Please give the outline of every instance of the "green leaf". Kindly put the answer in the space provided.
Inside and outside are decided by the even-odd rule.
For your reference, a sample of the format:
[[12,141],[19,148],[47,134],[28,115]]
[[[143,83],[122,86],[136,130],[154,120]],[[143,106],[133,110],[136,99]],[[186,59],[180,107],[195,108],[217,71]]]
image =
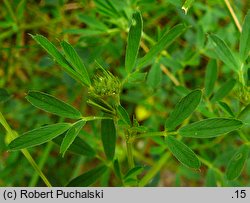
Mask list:
[[29,131],[25,133],[21,136],[12,141],[9,145],[9,149],[12,150],[17,150],[25,148],[27,148],[35,146],[40,145],[49,141],[60,135],[70,128],[71,125],[67,123],[57,123],[59,124],[54,124],[45,126]]
[[239,177],[244,167],[244,165],[248,157],[249,149],[250,148],[246,145],[242,145],[233,156],[231,160],[230,160],[226,169],[226,176],[228,180],[233,180]]
[[147,74],[148,73],[134,72],[133,73],[129,75],[128,79],[128,83],[134,85],[138,86],[137,85],[144,82]]
[[100,30],[95,30],[86,28],[82,29],[82,28],[80,29],[64,29],[62,33],[64,33],[74,35],[81,35],[81,37],[99,36],[106,35],[107,33],[106,29],[105,31],[103,30],[104,31]]
[[122,174],[120,168],[120,167],[118,159],[115,159],[113,163],[115,175],[121,180],[122,180]]
[[[76,137],[71,145],[69,146],[68,151],[69,151],[76,154],[84,156],[92,157],[96,154],[93,148],[82,139],[80,137]],[[58,145],[61,146],[61,145],[66,134],[67,133],[63,133],[63,134],[53,139],[52,141]]]
[[115,114],[113,107],[110,105],[105,101],[99,97],[92,95],[90,95],[88,100],[87,101],[88,104],[95,107],[100,109],[104,112],[110,114]]
[[240,38],[240,55],[243,62],[246,60],[249,55],[250,47],[250,11],[249,9],[243,23],[242,30]]
[[26,98],[30,103],[36,107],[53,114],[55,114],[59,116],[65,117],[67,118],[78,119],[82,117],[81,113],[76,109],[68,104],[48,94],[37,91],[29,91],[27,96],[26,97]]
[[201,90],[194,90],[187,95],[178,102],[168,118],[167,119],[165,123],[165,127],[168,131],[172,131],[188,117],[189,117],[199,104],[201,99],[202,94]]
[[194,1],[195,0],[186,0],[182,7],[182,8],[184,11],[186,15],[187,13]]
[[51,42],[45,37],[41,35],[35,35],[37,36],[31,35],[33,39],[45,49],[53,58],[54,59],[61,65],[63,66],[67,66],[69,65],[65,58],[63,56]]
[[250,124],[250,104],[249,104],[239,113],[238,118],[239,119],[244,122],[248,124]]
[[228,133],[234,130],[236,130],[240,128],[243,124],[240,120],[229,118],[210,118],[187,125],[179,129],[179,134],[184,137],[204,138],[207,138],[216,137],[222,134]]
[[114,18],[112,19],[116,19],[120,17],[120,14],[117,8],[116,9],[116,4],[114,4],[111,0],[107,0],[103,1],[104,0],[96,0],[94,1],[97,8],[98,12],[109,17],[109,18],[112,17]]
[[196,45],[199,50],[202,50],[204,48],[205,40],[206,40],[205,38],[206,34],[205,36],[203,25],[199,25],[197,26],[197,30],[196,39],[197,37],[196,44],[198,45]]
[[156,56],[168,46],[172,43],[173,43],[175,39],[179,37],[186,29],[186,27],[182,24],[180,24],[175,26],[171,29],[155,44],[149,51],[146,55],[138,60],[138,65],[137,63],[138,68],[140,68],[146,65]]
[[216,82],[218,76],[217,71],[217,65],[216,60],[210,60],[210,62],[208,64],[206,68],[205,83],[205,93],[207,97],[209,97],[213,91],[215,82]]
[[85,84],[84,82],[85,82],[80,74],[74,70],[68,62],[64,57],[50,41],[45,37],[41,35],[37,35],[35,36],[31,35],[33,39],[45,49],[52,57],[63,69],[65,71],[73,78],[77,81],[82,82],[80,83]]
[[17,3],[19,4],[16,4],[16,12],[15,14],[18,21],[19,21],[23,20],[24,14],[26,10],[27,2],[26,0],[22,0]]
[[75,123],[75,124],[71,126],[69,130],[67,132],[64,138],[60,148],[60,153],[61,153],[63,157],[65,153],[70,146],[73,142],[79,133],[82,128],[86,123],[86,121],[80,120],[79,121]]
[[234,113],[233,112],[230,107],[229,107],[227,103],[219,101],[218,103],[220,107],[228,116],[235,117]]
[[191,92],[187,87],[181,86],[176,86],[172,88],[174,88],[174,92],[175,90],[177,94],[183,97],[185,96]]
[[144,167],[138,166],[137,166],[133,168],[128,171],[125,175],[123,179],[126,181],[127,180],[131,179],[136,178],[136,176],[141,174],[144,170]]
[[7,101],[11,96],[7,91],[8,90],[6,90],[2,88],[0,88],[0,103]]
[[161,84],[162,75],[162,71],[160,67],[160,64],[159,63],[155,63],[152,65],[147,77],[147,84],[151,87],[155,89],[156,88]]
[[230,93],[230,92],[234,87],[236,83],[236,80],[232,79],[230,79],[230,80],[224,83],[217,91],[214,95],[211,100],[211,102],[215,102],[220,100],[222,99]]
[[68,43],[62,40],[61,45],[63,49],[67,60],[71,65],[74,69],[74,70],[80,74],[82,78],[82,81],[84,81],[84,84],[89,87],[91,84],[91,82],[87,71],[86,68],[83,63],[81,59],[73,47]]
[[127,112],[120,104],[117,108],[117,112],[119,116],[127,125],[132,126],[131,121]]
[[200,168],[200,162],[199,160],[193,151],[187,146],[183,143],[172,136],[167,136],[166,139],[166,143],[169,149],[176,158],[184,165],[191,168],[198,169]]
[[91,29],[95,30],[106,31],[107,33],[108,28],[104,23],[98,20],[95,16],[91,16],[87,14],[80,13],[78,16],[79,20],[90,27]]
[[217,186],[216,179],[216,173],[213,169],[209,168],[207,172],[205,186],[208,187],[215,187]]
[[115,152],[116,142],[116,129],[114,123],[114,121],[110,119],[103,119],[101,122],[101,136],[104,149],[104,151],[106,155],[107,159],[112,160],[114,156]]
[[77,177],[70,181],[67,185],[67,187],[87,187],[93,184],[94,183],[106,172],[107,168],[105,165],[101,165],[97,167],[88,171],[85,173]]
[[214,34],[210,34],[209,37],[210,38],[215,49],[215,51],[220,59],[221,60],[230,68],[235,71],[238,71],[240,67],[239,61],[238,60],[233,54],[230,49],[223,40],[218,37],[218,36]]
[[131,23],[128,35],[127,46],[126,50],[125,63],[125,68],[128,73],[130,73],[133,69],[134,68],[140,45],[140,41],[142,33],[143,25],[142,17],[139,11],[138,11],[134,13],[132,17],[132,23]]

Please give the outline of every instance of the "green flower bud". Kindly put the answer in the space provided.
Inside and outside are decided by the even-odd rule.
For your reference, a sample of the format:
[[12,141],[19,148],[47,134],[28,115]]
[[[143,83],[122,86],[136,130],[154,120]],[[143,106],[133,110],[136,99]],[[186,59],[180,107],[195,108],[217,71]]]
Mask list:
[[108,71],[104,69],[100,68],[96,70],[95,74],[92,79],[92,86],[90,90],[90,92],[95,94],[95,95],[103,97],[105,96],[109,96],[118,95],[120,92],[120,82],[118,78],[113,75]]
[[119,96],[121,89],[121,85],[119,79],[116,77],[110,72],[106,70],[100,66],[95,72],[93,77],[92,78],[92,85],[89,89],[89,96],[88,103],[91,105],[100,109],[104,112],[110,114],[115,115],[115,111],[116,107],[120,104],[119,97]]

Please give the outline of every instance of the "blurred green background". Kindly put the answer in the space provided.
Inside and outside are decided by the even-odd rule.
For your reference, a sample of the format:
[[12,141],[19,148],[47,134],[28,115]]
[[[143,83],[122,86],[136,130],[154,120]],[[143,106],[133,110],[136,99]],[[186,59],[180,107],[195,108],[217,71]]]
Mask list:
[[[43,125],[59,122],[60,118],[37,109],[27,102],[24,95],[30,90],[38,90],[46,92],[74,105],[85,115],[97,114],[97,111],[86,104],[87,90],[72,79],[55,64],[40,46],[36,44],[29,34],[42,34],[57,46],[61,40],[66,40],[72,44],[82,58],[90,74],[95,71],[95,60],[99,61],[115,75],[122,79],[125,74],[124,68],[124,59],[129,21],[134,10],[138,9],[142,12],[145,33],[139,54],[141,56],[170,28],[179,23],[184,23],[190,28],[168,48],[167,56],[160,59],[170,73],[162,72],[158,64],[146,68],[142,74],[136,76],[125,85],[121,99],[122,104],[131,115],[135,115],[141,124],[152,130],[159,130],[163,128],[166,117],[179,99],[187,93],[189,89],[204,88],[205,69],[210,58],[218,59],[206,37],[206,33],[215,33],[224,40],[233,51],[238,50],[240,34],[224,2],[220,0],[195,1],[186,15],[182,9],[183,1],[179,0],[112,0],[114,8],[104,0],[86,0],[78,1],[56,0],[0,0],[0,88],[7,90],[8,94],[1,89],[0,96],[5,97],[7,101],[0,103],[0,110],[8,121],[11,127],[20,134]],[[224,186],[250,186],[250,158],[241,176],[235,181],[227,181],[211,170],[204,166],[198,171],[191,170],[179,164],[175,159],[171,158],[151,182],[149,186],[220,186],[222,181]],[[59,147],[51,143],[29,149],[33,157],[42,167],[43,171],[54,186],[63,186],[73,177],[95,166],[98,161],[94,158],[81,156],[67,153],[63,159],[59,154]],[[7,152],[6,148],[9,138],[4,129],[0,125],[0,186],[44,186],[43,182],[38,178],[33,169],[20,152]],[[184,139],[186,143],[197,153],[208,160],[223,173],[229,160],[241,142],[238,135],[229,135],[225,137],[221,137],[214,139],[198,140]],[[135,147],[135,158],[137,162],[149,168],[161,157],[162,148],[156,144],[162,141],[157,139],[139,140]],[[99,122],[89,122],[80,134],[93,148],[101,147]],[[250,6],[250,0],[233,0],[232,6],[241,24]],[[224,67],[223,63],[218,62],[218,79],[215,87],[216,91],[228,79],[238,77]],[[231,92],[224,100],[234,112],[240,111],[240,104],[235,93]],[[117,182],[112,178],[115,174],[107,174],[95,185],[110,186],[116,186]],[[117,150],[122,165],[126,165],[127,159],[121,138]],[[226,113],[214,106],[214,112],[206,112],[225,117]],[[197,120],[202,114],[196,113],[191,117],[191,121]],[[177,78],[176,82],[170,79],[171,75]]]

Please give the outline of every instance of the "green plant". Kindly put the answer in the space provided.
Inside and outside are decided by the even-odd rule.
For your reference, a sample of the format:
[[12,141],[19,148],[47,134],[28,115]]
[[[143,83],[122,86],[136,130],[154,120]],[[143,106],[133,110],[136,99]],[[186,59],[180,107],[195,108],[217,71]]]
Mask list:
[[[61,50],[57,49],[47,38],[41,35],[30,35],[56,61],[65,72],[87,89],[88,93],[85,101],[94,108],[94,114],[88,115],[69,104],[49,94],[38,91],[29,91],[26,98],[31,104],[40,109],[61,117],[60,122],[55,124],[46,125],[27,132],[13,140],[8,146],[8,151],[23,150],[51,141],[59,145],[62,157],[70,152],[95,159],[99,162],[91,169],[65,184],[69,186],[88,186],[93,184],[102,177],[111,177],[105,174],[115,174],[116,178],[115,185],[120,186],[148,186],[167,161],[171,161],[172,155],[184,166],[197,172],[203,163],[208,169],[208,181],[219,180],[221,185],[226,185],[226,181],[234,180],[239,177],[248,158],[250,145],[248,133],[249,129],[249,102],[250,96],[248,82],[250,39],[250,11],[246,15],[239,41],[239,50],[237,54],[219,36],[212,33],[207,35],[208,40],[207,45],[210,50],[205,46],[205,35],[202,31],[199,40],[202,45],[196,54],[203,54],[209,59],[206,68],[204,88],[191,90],[186,87],[183,70],[172,73],[165,67],[172,63],[176,66],[186,67],[194,62],[193,56],[186,54],[185,65],[177,63],[168,51],[168,47],[173,46],[177,51],[181,47],[174,47],[177,40],[191,28],[183,24],[179,24],[162,31],[157,41],[147,35],[143,29],[143,19],[140,11],[134,11],[131,19],[127,19],[132,8],[120,10],[110,1],[95,1],[102,14],[108,16],[119,17],[122,23],[111,20],[111,24],[116,26],[113,31],[126,30],[126,25],[130,24],[128,33],[124,64],[118,77],[106,68],[103,63],[96,62],[96,67],[91,77],[90,70],[84,64],[77,52],[72,45],[65,41],[60,42]],[[168,76],[182,96],[169,111],[165,112],[163,118],[164,122],[163,127],[159,123],[157,127],[141,124],[135,115],[131,115],[126,107],[126,101],[124,91],[138,88],[138,91],[145,91],[143,96],[153,94],[154,90],[159,89],[161,70]],[[226,137],[235,134],[239,135],[240,146],[235,149],[227,165],[225,174],[216,167],[209,156],[204,151],[212,148]],[[150,169],[142,164],[146,156],[140,157],[140,150],[135,150],[135,144],[146,139],[151,139],[156,158]],[[101,123],[101,127],[95,132],[101,135],[93,137],[90,143],[79,137],[82,128],[88,123],[93,123],[93,121]],[[226,70],[234,75],[216,90],[214,86],[218,78],[218,61],[223,62]],[[228,96],[234,87],[236,89],[234,97],[238,102],[238,107],[233,109],[222,99]],[[182,8],[187,12],[193,1],[186,1]],[[1,122],[8,132],[12,132],[2,115]],[[104,24],[99,29],[98,35],[102,33],[107,33],[107,28]],[[121,164],[120,159],[124,159],[124,153],[120,153],[118,149],[126,153],[126,163]],[[146,53],[140,58],[140,46]],[[158,108],[163,112],[166,103]],[[91,31],[86,29],[85,32],[93,33],[96,28]],[[145,41],[149,43],[150,49],[145,45]],[[99,147],[99,140],[102,144],[102,148]],[[143,97],[137,97],[135,99],[143,99]],[[144,90],[144,84],[148,84]]]

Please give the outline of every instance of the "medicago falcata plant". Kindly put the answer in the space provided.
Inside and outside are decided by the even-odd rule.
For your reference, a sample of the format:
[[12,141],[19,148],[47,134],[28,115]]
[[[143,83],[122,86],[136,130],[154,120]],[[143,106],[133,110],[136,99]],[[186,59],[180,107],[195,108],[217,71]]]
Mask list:
[[[189,170],[200,174],[207,167],[206,173],[208,185],[226,185],[227,182],[236,180],[245,168],[246,162],[249,158],[249,92],[248,79],[250,40],[250,11],[246,15],[238,41],[239,45],[238,53],[232,50],[229,45],[216,34],[201,32],[203,43],[207,42],[211,52],[206,56],[210,59],[206,65],[204,87],[190,89],[181,85],[177,78],[165,67],[171,63],[182,66],[173,60],[167,51],[169,47],[175,46],[180,37],[192,29],[184,23],[174,25],[163,31],[157,41],[149,37],[144,29],[143,17],[140,10],[133,10],[124,25],[114,25],[126,30],[126,48],[120,73],[116,75],[114,70],[103,63],[98,61],[95,62],[95,70],[91,72],[88,67],[84,65],[82,58],[72,44],[64,40],[60,41],[60,48],[56,46],[43,35],[30,35],[67,74],[87,90],[87,94],[83,95],[83,100],[94,110],[89,112],[82,111],[70,104],[50,94],[36,90],[30,90],[26,96],[27,101],[37,108],[60,117],[59,122],[42,126],[26,132],[18,137],[9,126],[2,114],[0,114],[0,121],[12,139],[8,146],[8,152],[21,150],[48,187],[53,185],[34,162],[27,149],[36,146],[52,142],[60,147],[60,153],[63,158],[69,153],[87,157],[91,160],[95,160],[94,165],[88,170],[68,181],[64,186],[90,186],[99,181],[102,186],[102,179],[112,180],[113,186],[144,186],[151,185],[167,161],[173,164],[175,160]],[[181,96],[168,112],[164,112],[164,104],[159,107],[164,116],[164,122],[159,125],[157,129],[144,124],[128,107],[126,97],[126,92],[131,90],[131,98],[133,102],[133,90],[142,91],[144,84],[152,89],[147,92],[153,95],[153,91],[160,86],[163,71],[175,85]],[[240,143],[230,156],[226,163],[227,167],[224,171],[213,165],[213,161],[206,152],[228,137],[236,139],[234,135],[238,135],[237,141]],[[223,63],[232,76],[217,89],[214,88],[218,78],[218,63]],[[96,1],[101,11],[108,15],[123,15],[121,10],[117,9],[110,1],[105,1],[107,4]],[[148,162],[148,154],[140,154],[140,144],[145,140],[152,140],[150,157]],[[89,135],[80,136],[81,132],[91,123],[100,123],[100,128],[93,129],[95,136]],[[232,91],[239,104],[238,110],[232,108],[224,100]],[[190,5],[184,3],[185,13]],[[151,42],[149,47],[144,43],[146,40]],[[147,118],[154,114],[154,109],[150,114]],[[99,30],[107,28],[103,25]],[[144,54],[139,51],[142,47]],[[146,114],[147,110],[140,110]],[[89,139],[85,136],[94,136]],[[104,6],[110,6],[109,10]],[[178,169],[174,172],[178,174]]]

